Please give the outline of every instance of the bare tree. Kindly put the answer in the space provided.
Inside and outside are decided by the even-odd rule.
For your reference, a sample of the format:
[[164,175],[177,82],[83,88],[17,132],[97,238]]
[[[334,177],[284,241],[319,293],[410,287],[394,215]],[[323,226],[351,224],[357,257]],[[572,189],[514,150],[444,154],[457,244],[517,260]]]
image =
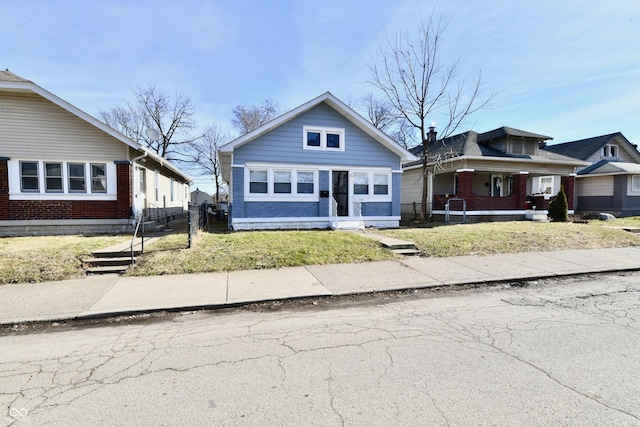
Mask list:
[[[132,91],[134,95],[134,101],[107,111],[100,111],[100,118],[107,124],[135,141],[145,145],[162,157],[171,160],[183,160],[187,146],[203,135],[193,135],[196,124],[194,118],[194,108],[189,99],[181,92],[177,92],[175,96],[171,97],[164,92],[156,88],[156,84],[150,83],[145,87],[139,86]],[[148,135],[147,129],[152,129],[158,132],[158,138],[153,138]]]
[[376,98],[372,93],[369,93],[361,98],[358,102],[366,113],[366,115],[370,122],[377,128],[382,131],[384,131],[391,127],[397,121],[398,117],[395,112],[392,105],[385,99]]
[[440,129],[440,137],[444,138],[456,131],[468,116],[487,106],[494,95],[483,98],[481,93],[483,85],[481,72],[471,86],[467,87],[464,80],[457,80],[459,59],[455,59],[447,66],[442,64],[440,57],[441,44],[446,25],[442,23],[441,17],[436,21],[432,15],[426,24],[423,24],[416,36],[412,37],[406,32],[399,32],[387,37],[387,43],[378,45],[377,54],[372,56],[368,65],[372,74],[368,82],[382,91],[398,116],[418,131],[423,150],[423,187],[421,209],[421,217],[424,221],[431,212],[431,206],[427,206],[427,198],[430,179],[428,154],[429,128],[434,115],[445,117],[445,123]]
[[220,199],[220,192],[223,187],[219,158],[217,152],[218,148],[230,140],[229,136],[215,125],[207,128],[202,137],[190,143],[190,149],[186,161],[196,166],[201,175],[208,175],[213,176],[216,199],[218,203]]
[[233,125],[241,134],[245,134],[259,127],[278,116],[280,112],[280,107],[272,100],[266,100],[260,105],[256,105],[250,106],[244,105],[239,105],[233,108],[231,121]]

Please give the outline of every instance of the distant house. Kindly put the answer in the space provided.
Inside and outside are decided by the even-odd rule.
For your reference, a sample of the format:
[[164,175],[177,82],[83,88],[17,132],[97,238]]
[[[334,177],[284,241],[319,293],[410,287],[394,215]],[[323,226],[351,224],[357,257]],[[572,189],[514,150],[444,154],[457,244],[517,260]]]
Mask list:
[[159,211],[175,213],[186,209],[189,198],[189,177],[170,163],[91,116],[32,82],[7,71],[0,71],[0,236],[20,235],[127,232],[130,228],[134,217]]
[[[470,131],[442,139],[437,139],[434,128],[430,128],[430,141],[427,153],[428,164],[426,177],[423,173],[422,160],[405,164],[402,179],[402,212],[405,219],[419,216],[422,197],[423,179],[427,180],[427,209],[437,221],[449,217],[449,221],[468,222],[530,219],[534,212],[545,217],[549,202],[563,184],[569,199],[569,211],[573,211],[573,194],[577,167],[585,167],[588,163],[569,157],[543,150],[539,146],[552,137],[507,127],[502,127],[485,133]],[[422,146],[418,146],[411,151],[422,158]]]
[[230,225],[235,230],[262,229],[349,228],[366,226],[398,227],[400,218],[400,198],[402,163],[418,159],[401,147],[342,102],[327,92],[220,148],[219,152],[223,176],[230,188]]
[[573,157],[588,162],[589,166],[581,168],[577,173],[576,209],[581,213],[586,214],[604,212],[613,214],[617,216],[631,216],[640,215],[640,155],[636,146],[630,143],[620,132],[544,147],[546,151]]
[[214,197],[210,194],[202,191],[197,188],[197,189],[191,192],[191,205],[200,205],[204,204],[208,205],[210,204],[214,204]]

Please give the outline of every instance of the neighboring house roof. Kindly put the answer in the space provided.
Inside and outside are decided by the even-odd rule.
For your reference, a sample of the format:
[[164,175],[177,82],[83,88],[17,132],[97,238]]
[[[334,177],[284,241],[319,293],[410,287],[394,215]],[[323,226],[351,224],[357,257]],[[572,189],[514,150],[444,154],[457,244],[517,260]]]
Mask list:
[[229,155],[234,149],[243,145],[255,139],[276,128],[298,116],[322,103],[325,103],[338,112],[352,123],[388,149],[396,154],[404,161],[412,161],[417,159],[413,154],[399,145],[389,137],[329,92],[325,93],[276,118],[273,120],[219,148],[220,153],[224,156]]
[[640,174],[640,164],[634,163],[616,162],[614,161],[602,160],[578,172],[577,176],[592,175],[617,175],[636,174]]
[[[551,137],[507,127],[502,127],[494,130],[479,134],[473,131],[469,131],[456,135],[435,141],[428,146],[428,157],[429,163],[437,163],[452,159],[492,158],[508,160],[509,159],[528,160],[540,162],[551,162],[578,165],[588,164],[574,158],[538,149],[536,155],[524,154],[514,154],[499,150],[489,144],[495,140],[510,137],[532,138],[536,143],[551,139]],[[421,156],[423,151],[421,145],[411,149],[415,155]],[[404,166],[410,167],[421,164],[420,160]]]
[[613,142],[623,143],[633,150],[626,150],[640,162],[640,155],[634,145],[627,140],[621,132],[617,132],[609,134],[568,142],[545,146],[544,150],[583,160],[587,159],[595,153],[599,151],[602,147]]
[[0,71],[0,91],[31,92],[41,96],[51,102],[83,120],[113,137],[135,150],[151,158],[157,162],[162,166],[166,167],[186,180],[191,182],[191,178],[174,165],[167,160],[158,155],[141,144],[136,142],[97,119],[64,100],[49,92],[31,81],[18,76],[8,70]]

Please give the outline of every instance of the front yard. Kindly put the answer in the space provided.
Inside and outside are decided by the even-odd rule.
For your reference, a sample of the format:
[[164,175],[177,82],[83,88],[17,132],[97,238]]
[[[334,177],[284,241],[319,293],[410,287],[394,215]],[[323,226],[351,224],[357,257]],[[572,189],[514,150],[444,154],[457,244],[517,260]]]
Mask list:
[[[377,241],[368,238],[359,233],[334,231],[265,231],[259,232],[216,233],[202,232],[190,250],[186,248],[187,238],[185,232],[169,235],[145,247],[145,253],[128,275],[156,275],[287,267],[318,264],[365,262],[393,259],[395,255],[381,248]],[[640,236],[615,227],[625,226],[640,227],[640,217],[603,222],[595,221],[586,224],[515,222],[442,226],[375,231],[379,233],[411,241],[427,256],[439,257],[465,255],[481,255],[498,253],[634,246],[640,245]],[[90,251],[130,240],[129,236],[49,236],[39,237],[0,238],[0,284],[51,281],[83,277],[82,260],[89,258]]]

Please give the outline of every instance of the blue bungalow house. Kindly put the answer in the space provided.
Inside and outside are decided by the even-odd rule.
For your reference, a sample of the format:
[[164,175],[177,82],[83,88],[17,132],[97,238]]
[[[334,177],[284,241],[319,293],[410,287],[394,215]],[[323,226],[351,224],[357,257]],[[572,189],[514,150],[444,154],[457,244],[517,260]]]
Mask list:
[[327,92],[223,146],[219,150],[222,174],[230,189],[229,223],[232,230],[329,228],[398,227],[400,219],[400,199],[402,164],[408,161],[417,161],[417,157],[400,146],[341,101]]

